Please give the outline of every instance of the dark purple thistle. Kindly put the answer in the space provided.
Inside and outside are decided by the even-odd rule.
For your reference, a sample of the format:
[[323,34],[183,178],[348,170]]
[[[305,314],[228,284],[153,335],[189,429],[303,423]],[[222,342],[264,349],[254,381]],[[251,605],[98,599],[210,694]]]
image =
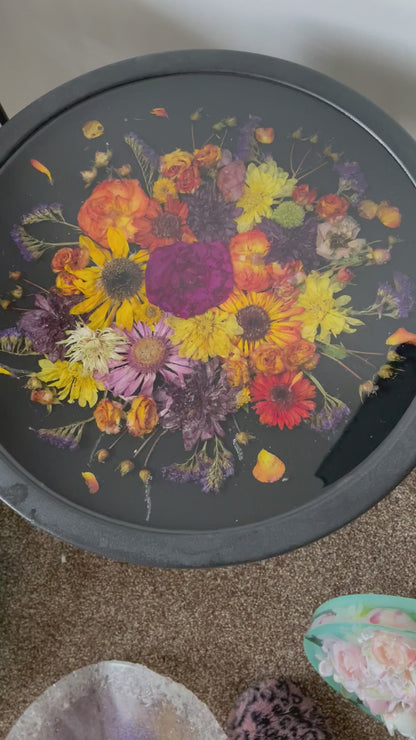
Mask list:
[[301,226],[290,229],[286,229],[281,226],[270,219],[263,218],[259,225],[259,229],[265,234],[270,243],[270,250],[265,262],[269,263],[277,261],[283,267],[290,262],[299,260],[303,263],[304,269],[308,272],[318,268],[324,263],[316,252],[316,243],[318,223],[314,217],[308,217]]
[[68,298],[59,296],[54,293],[36,294],[35,299],[35,308],[24,312],[18,323],[18,328],[31,340],[34,350],[39,353],[48,355],[49,359],[54,362],[64,356],[65,350],[63,346],[57,343],[67,338],[67,331],[75,328],[77,319],[68,312],[75,302],[73,297]]
[[235,220],[241,213],[243,209],[235,207],[234,203],[226,203],[223,197],[215,188],[212,183],[203,183],[193,195],[185,196],[185,200],[188,206],[188,213],[187,222],[198,240],[202,242],[210,242],[221,241],[227,243],[236,234],[236,225]]
[[181,431],[183,438],[185,450],[190,451],[198,441],[205,441],[217,435],[222,438],[224,434],[221,424],[226,418],[228,414],[236,412],[236,401],[239,388],[231,388],[225,376],[221,371],[217,360],[212,360],[207,363],[199,363],[195,365],[194,372],[185,378],[185,382],[182,388],[167,382],[156,394],[155,399],[157,403],[160,417],[160,423],[163,428],[170,431]]

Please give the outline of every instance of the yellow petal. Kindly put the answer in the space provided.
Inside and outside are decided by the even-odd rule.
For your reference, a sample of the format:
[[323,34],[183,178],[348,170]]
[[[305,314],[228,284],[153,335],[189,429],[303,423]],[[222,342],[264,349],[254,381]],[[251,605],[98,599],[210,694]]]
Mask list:
[[117,311],[116,316],[116,324],[119,328],[124,329],[131,330],[133,325],[134,316],[133,315],[133,308],[128,300],[124,300],[120,307]]
[[106,295],[103,290],[102,292],[95,293],[90,297],[83,301],[73,306],[70,311],[71,314],[77,315],[90,312],[94,309],[106,299]]
[[0,367],[0,374],[3,374],[11,376],[13,374],[10,371],[1,366]]
[[87,486],[90,493],[93,494],[97,493],[99,489],[99,484],[94,474],[90,472],[86,471],[88,472],[82,472],[82,476],[86,485]]
[[416,334],[412,333],[408,331],[403,327],[398,329],[386,340],[386,344],[388,345],[409,344],[416,346]]
[[106,299],[90,316],[88,322],[90,327],[94,330],[104,328],[109,325],[108,317],[107,315],[109,312],[111,307],[111,303],[110,299]]
[[117,228],[110,227],[107,232],[107,240],[112,253],[115,258],[127,257],[129,252],[129,246],[126,238],[121,230]]
[[82,129],[84,136],[88,139],[92,139],[96,138],[100,136],[104,133],[104,127],[98,120],[92,120],[94,121],[89,121],[85,123]]
[[286,470],[285,465],[278,457],[264,449],[263,449],[258,453],[256,465],[254,467],[252,472],[254,477],[259,481],[265,483],[271,483],[280,480],[283,476]]
[[82,235],[79,239],[79,244],[81,248],[84,247],[88,250],[90,257],[97,266],[103,267],[108,258],[101,249],[100,250],[91,239]]

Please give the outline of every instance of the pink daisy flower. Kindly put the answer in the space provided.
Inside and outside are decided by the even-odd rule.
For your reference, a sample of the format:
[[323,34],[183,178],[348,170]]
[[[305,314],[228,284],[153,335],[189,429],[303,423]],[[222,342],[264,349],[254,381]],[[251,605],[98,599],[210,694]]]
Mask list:
[[111,391],[114,395],[129,398],[139,393],[151,396],[154,383],[158,373],[166,380],[182,386],[184,382],[184,376],[192,371],[190,361],[179,356],[177,349],[170,341],[172,330],[162,321],[156,324],[153,330],[147,325],[139,321],[134,324],[132,330],[119,331],[127,338],[128,342],[122,345],[118,351],[120,358],[109,363],[109,372],[101,379],[107,389]]

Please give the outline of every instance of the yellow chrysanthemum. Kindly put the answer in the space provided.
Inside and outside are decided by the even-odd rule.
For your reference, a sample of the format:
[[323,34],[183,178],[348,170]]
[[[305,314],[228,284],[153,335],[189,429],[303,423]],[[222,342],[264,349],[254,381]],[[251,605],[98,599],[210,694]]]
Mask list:
[[249,403],[251,399],[251,395],[249,389],[246,387],[240,390],[237,395],[236,400],[236,404],[237,408],[240,408],[244,406]]
[[237,206],[243,208],[243,212],[236,220],[239,233],[245,232],[255,227],[263,217],[271,218],[272,212],[272,207],[279,199],[290,196],[297,182],[296,178],[290,178],[288,173],[278,166],[274,160],[270,160],[257,166],[252,163],[248,165],[244,190],[242,196],[237,202]]
[[313,342],[315,338],[323,342],[330,342],[332,336],[337,337],[341,332],[352,333],[356,331],[356,327],[364,323],[360,320],[348,315],[349,309],[344,307],[351,301],[350,296],[343,295],[336,298],[334,294],[339,288],[339,284],[335,283],[328,274],[320,274],[312,271],[303,284],[304,290],[298,298],[298,304],[305,310],[300,317],[302,324],[302,337],[307,340]]
[[178,197],[176,187],[174,181],[170,179],[162,177],[154,183],[153,188],[153,196],[160,204],[165,204],[169,195],[172,197],[176,198]]
[[270,290],[263,293],[235,291],[220,307],[223,311],[235,315],[238,323],[242,329],[238,345],[242,352],[246,354],[252,351],[261,343],[269,342],[282,347],[300,338],[301,322],[295,317],[302,313],[303,309],[298,307],[293,300],[287,301],[275,298]]
[[166,323],[174,330],[170,340],[175,345],[179,345],[178,352],[181,357],[207,362],[209,358],[217,356],[224,358],[228,357],[235,347],[236,342],[242,330],[237,321],[235,315],[226,313],[217,309],[214,309],[188,319],[173,317],[166,319]]
[[99,329],[109,326],[114,322],[121,329],[131,330],[133,324],[138,318],[138,313],[145,296],[144,291],[144,280],[145,262],[148,258],[147,251],[141,250],[133,254],[129,254],[129,245],[126,238],[121,230],[110,227],[107,232],[107,239],[109,246],[109,250],[100,248],[90,239],[86,237],[80,237],[80,244],[88,249],[91,260],[95,263],[96,267],[89,267],[74,272],[76,277],[75,285],[86,298],[72,307],[71,313],[76,315],[89,314],[88,324],[93,329]]
[[137,310],[136,315],[136,319],[144,323],[149,326],[153,329],[157,323],[161,321],[164,315],[164,314],[159,307],[151,303],[145,298],[143,302]]
[[96,381],[92,376],[84,374],[84,369],[82,363],[70,363],[66,361],[57,361],[54,363],[47,359],[42,359],[38,361],[42,370],[36,375],[40,380],[59,389],[58,396],[59,400],[67,399],[68,404],[78,400],[78,404],[83,408],[88,404],[91,408],[96,405],[98,398],[98,390],[104,390],[102,383]]

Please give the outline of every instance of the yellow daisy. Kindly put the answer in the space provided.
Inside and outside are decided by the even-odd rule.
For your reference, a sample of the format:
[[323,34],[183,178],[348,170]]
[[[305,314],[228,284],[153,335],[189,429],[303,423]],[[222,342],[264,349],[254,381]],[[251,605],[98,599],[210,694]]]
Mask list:
[[173,345],[179,345],[178,352],[181,357],[207,362],[209,358],[217,356],[224,358],[228,357],[235,348],[235,344],[242,330],[237,321],[235,315],[226,313],[217,309],[212,309],[203,314],[186,319],[171,317],[166,319],[166,323],[174,330],[170,339]]
[[242,208],[243,212],[236,220],[239,233],[245,232],[255,227],[263,217],[271,218],[272,214],[272,206],[280,199],[284,197],[290,197],[297,181],[295,178],[290,178],[288,173],[278,166],[274,160],[270,160],[257,166],[253,163],[249,164],[247,168],[244,191],[241,197],[237,202],[237,206]]
[[266,342],[272,343],[282,347],[300,338],[300,332],[301,322],[294,317],[302,313],[303,309],[295,305],[295,300],[285,301],[274,297],[271,291],[261,292],[263,293],[235,291],[220,308],[224,311],[235,315],[238,323],[242,330],[238,345],[241,351],[247,354],[253,350],[260,344]]
[[81,407],[85,407],[88,404],[91,408],[97,403],[99,390],[104,390],[102,383],[96,381],[92,376],[86,375],[82,363],[70,363],[66,361],[57,361],[54,363],[47,359],[42,359],[38,361],[42,371],[36,374],[40,380],[59,389],[58,396],[59,400],[67,399],[68,403],[78,402]]
[[93,329],[99,329],[109,326],[114,322],[121,329],[131,330],[134,322],[138,319],[138,313],[145,296],[144,289],[144,280],[145,262],[148,258],[148,252],[141,250],[133,254],[129,254],[129,245],[122,231],[112,227],[107,230],[107,238],[110,249],[101,249],[90,239],[86,237],[80,237],[80,244],[88,249],[91,260],[95,263],[96,267],[89,267],[74,272],[76,277],[75,285],[86,298],[72,307],[71,313],[76,315],[89,314],[88,324]]
[[153,196],[160,204],[165,204],[169,195],[172,197],[177,198],[178,196],[175,184],[173,180],[166,178],[160,178],[154,183],[153,188]]
[[339,284],[335,283],[327,273],[321,274],[313,271],[306,279],[303,285],[305,290],[298,298],[298,303],[304,310],[300,318],[302,323],[302,337],[307,340],[313,342],[315,338],[323,342],[330,343],[331,335],[335,337],[343,332],[352,333],[356,331],[357,326],[362,325],[362,321],[348,315],[349,309],[344,307],[351,301],[350,296],[344,295],[337,298],[333,295],[339,289]]

